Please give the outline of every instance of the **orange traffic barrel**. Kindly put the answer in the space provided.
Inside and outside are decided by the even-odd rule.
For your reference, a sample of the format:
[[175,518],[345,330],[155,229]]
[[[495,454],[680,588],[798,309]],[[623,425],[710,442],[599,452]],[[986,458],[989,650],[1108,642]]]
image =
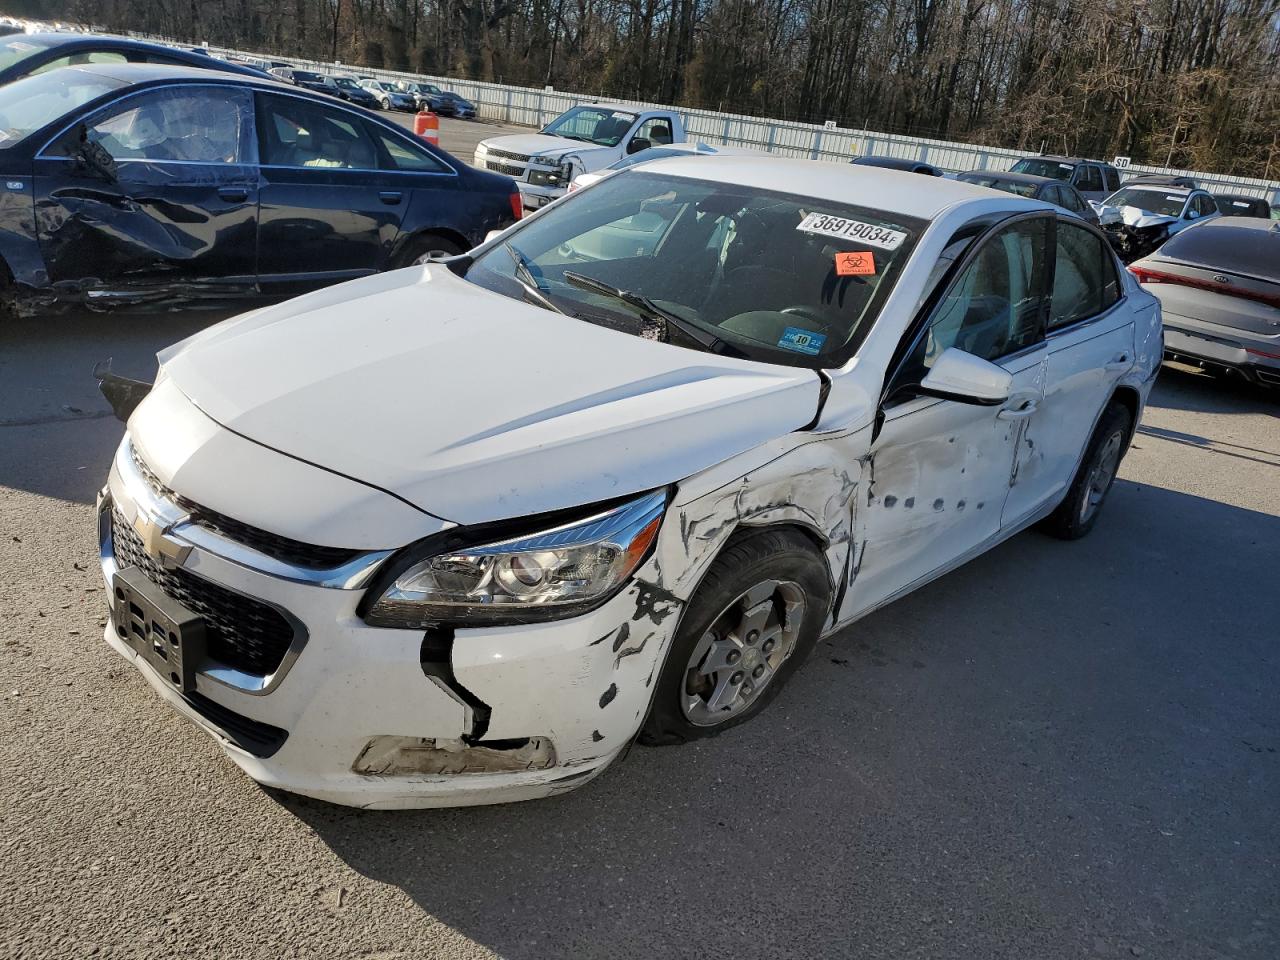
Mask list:
[[439,121],[437,115],[425,109],[416,114],[414,122],[414,133],[418,136],[437,146],[439,145]]

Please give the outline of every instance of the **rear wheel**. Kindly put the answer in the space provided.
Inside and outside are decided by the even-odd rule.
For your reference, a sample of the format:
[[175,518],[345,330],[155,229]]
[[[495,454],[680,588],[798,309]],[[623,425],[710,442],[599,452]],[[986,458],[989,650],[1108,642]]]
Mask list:
[[413,238],[396,259],[396,267],[403,267],[417,265],[458,255],[464,252],[460,245],[446,237],[434,234],[427,234]]
[[667,745],[715,735],[758,714],[789,679],[812,649],[827,615],[831,589],[825,565],[808,539],[792,529],[758,531],[730,544],[715,561],[688,606],[660,676],[649,715],[639,736],[642,744]]
[[381,109],[390,111],[391,107],[391,102],[389,98],[383,98],[380,102]]
[[1062,539],[1073,540],[1085,536],[1093,527],[1114,481],[1133,427],[1133,419],[1128,409],[1119,403],[1114,403],[1104,413],[1090,440],[1087,450],[1064,500],[1046,520],[1043,526],[1047,532]]

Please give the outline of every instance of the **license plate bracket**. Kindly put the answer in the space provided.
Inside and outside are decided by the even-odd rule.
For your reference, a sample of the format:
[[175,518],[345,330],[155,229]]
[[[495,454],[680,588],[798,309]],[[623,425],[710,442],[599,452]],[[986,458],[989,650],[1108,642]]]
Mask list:
[[201,617],[165,594],[136,567],[127,567],[117,572],[112,581],[114,600],[114,620],[117,633],[132,647],[176,690],[186,694],[195,690],[196,670],[206,657],[206,625]]

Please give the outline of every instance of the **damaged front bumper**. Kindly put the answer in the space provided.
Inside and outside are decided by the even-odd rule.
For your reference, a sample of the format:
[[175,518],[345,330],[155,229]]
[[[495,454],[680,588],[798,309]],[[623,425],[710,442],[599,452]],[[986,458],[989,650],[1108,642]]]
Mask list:
[[182,692],[119,634],[114,575],[132,555],[124,541],[117,560],[117,537],[131,538],[137,512],[119,469],[115,468],[98,504],[101,563],[112,613],[104,637],[173,708],[213,737],[232,761],[261,784],[339,804],[371,808],[406,808],[497,803],[543,797],[569,791],[598,775],[629,746],[645,717],[653,684],[675,629],[680,601],[638,580],[589,614],[561,621],[486,628],[426,631],[371,627],[356,614],[367,577],[345,583],[298,582],[231,559],[199,543],[168,557],[184,578],[281,611],[294,626],[295,640],[278,668],[260,677],[209,660],[196,673],[194,690]]

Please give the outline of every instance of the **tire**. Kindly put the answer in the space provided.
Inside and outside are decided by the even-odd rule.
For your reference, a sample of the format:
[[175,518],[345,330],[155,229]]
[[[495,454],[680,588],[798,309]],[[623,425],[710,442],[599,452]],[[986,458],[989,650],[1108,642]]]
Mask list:
[[1133,418],[1128,409],[1119,403],[1113,403],[1104,413],[1094,432],[1075,476],[1061,504],[1044,520],[1043,529],[1049,534],[1064,540],[1080,539],[1090,532],[1096,522],[1114,480],[1133,430]]
[[380,109],[388,111],[391,109],[391,103],[389,99],[384,98],[380,102]]
[[[766,707],[812,650],[827,616],[832,591],[826,566],[812,542],[793,528],[764,529],[730,541],[711,566],[685,611],[655,689],[650,711],[639,735],[640,743],[653,746],[672,745],[712,736],[750,719]],[[712,672],[714,660],[722,664]]]
[[464,252],[460,245],[448,238],[435,234],[424,234],[412,239],[397,256],[393,269],[411,266],[444,256],[456,256]]

